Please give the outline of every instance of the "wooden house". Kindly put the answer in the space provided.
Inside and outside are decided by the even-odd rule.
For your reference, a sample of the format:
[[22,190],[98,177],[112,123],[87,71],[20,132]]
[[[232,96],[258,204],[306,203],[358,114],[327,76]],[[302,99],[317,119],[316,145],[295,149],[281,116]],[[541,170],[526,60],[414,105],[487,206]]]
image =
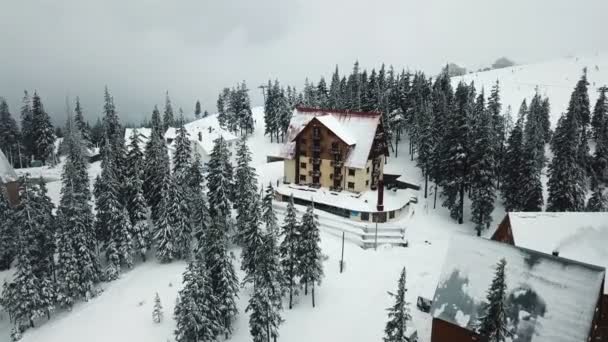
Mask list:
[[[583,262],[601,267],[608,268],[608,213],[604,212],[509,212],[504,218],[491,238],[501,242]],[[608,342],[608,284],[604,284],[602,300],[602,304],[599,309],[600,318],[597,325],[596,341]]]
[[19,193],[19,188],[18,177],[15,171],[10,163],[2,151],[0,149],[0,191],[5,192],[10,204],[14,206],[18,203]]
[[508,329],[514,334],[511,341],[542,342],[569,342],[596,341],[600,307],[600,300],[605,277],[605,268],[495,241],[465,236],[454,236],[451,241],[434,296],[431,312],[432,318],[431,342],[454,342],[487,341],[486,337],[482,336],[478,333],[478,326],[485,312],[487,292],[494,277],[497,263],[504,258],[506,262],[505,275],[507,289],[506,296]]

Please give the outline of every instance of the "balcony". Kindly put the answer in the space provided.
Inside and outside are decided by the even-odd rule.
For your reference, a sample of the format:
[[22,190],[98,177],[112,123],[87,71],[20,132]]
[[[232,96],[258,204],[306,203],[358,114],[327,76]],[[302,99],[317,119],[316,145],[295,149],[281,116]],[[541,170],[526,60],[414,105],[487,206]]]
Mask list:
[[336,168],[340,168],[344,166],[344,161],[342,160],[333,160],[335,161],[331,161],[331,166]]
[[315,152],[320,153],[321,151],[321,146],[319,145],[313,145],[312,147],[312,151]]
[[331,153],[334,154],[338,155],[341,154],[341,150],[338,148],[332,147],[331,149]]
[[338,180],[342,180],[343,178],[343,174],[339,173],[335,173],[334,175],[333,173],[333,179]]
[[321,174],[320,170],[310,170],[309,172],[309,176],[316,177],[320,177],[321,175]]
[[321,163],[321,159],[319,158],[309,158],[311,159],[311,163],[314,165],[320,165]]

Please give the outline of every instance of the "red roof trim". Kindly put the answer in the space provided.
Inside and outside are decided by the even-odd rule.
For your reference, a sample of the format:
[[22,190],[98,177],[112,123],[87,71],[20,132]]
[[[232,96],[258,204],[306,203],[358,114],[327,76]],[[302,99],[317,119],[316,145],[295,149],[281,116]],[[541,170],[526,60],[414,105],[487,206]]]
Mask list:
[[300,106],[296,106],[296,108],[299,112],[308,113],[314,113],[318,112],[327,113],[347,115],[368,116],[380,116],[381,114],[380,112],[374,111],[367,112],[359,111],[342,110],[334,109],[326,109]]

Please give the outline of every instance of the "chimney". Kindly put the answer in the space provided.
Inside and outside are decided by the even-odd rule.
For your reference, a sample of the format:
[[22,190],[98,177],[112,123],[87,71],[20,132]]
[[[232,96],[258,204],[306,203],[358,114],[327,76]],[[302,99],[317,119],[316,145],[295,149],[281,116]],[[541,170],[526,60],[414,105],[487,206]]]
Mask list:
[[384,211],[384,207],[383,202],[384,191],[383,180],[379,179],[381,180],[378,180],[378,189],[377,210],[380,211]]
[[559,257],[559,251],[557,250],[553,250],[552,255],[558,257]]

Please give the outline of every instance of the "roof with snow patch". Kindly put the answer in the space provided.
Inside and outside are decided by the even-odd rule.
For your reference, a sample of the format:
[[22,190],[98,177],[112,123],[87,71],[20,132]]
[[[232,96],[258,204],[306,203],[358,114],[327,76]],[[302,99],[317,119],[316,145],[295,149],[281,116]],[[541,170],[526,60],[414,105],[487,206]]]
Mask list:
[[295,142],[293,141],[296,137],[308,124],[315,117],[323,124],[347,144],[351,146],[345,161],[346,167],[364,168],[368,159],[373,143],[377,127],[380,124],[381,114],[377,112],[357,112],[351,111],[318,109],[299,107],[294,110],[287,132],[287,142],[281,149],[280,156],[287,159],[291,159],[295,158]]
[[[603,212],[509,212],[509,219],[515,245],[549,254],[555,251],[559,253],[559,256],[603,267],[608,268],[608,213]],[[604,293],[608,294],[608,284],[604,284]]]
[[[228,142],[234,141],[238,139],[234,134],[220,127],[217,117],[213,115],[190,122],[184,125],[191,141],[195,142],[203,150],[205,154],[210,155],[214,145],[214,140],[221,136]],[[165,134],[165,139],[175,139],[177,135],[177,128],[170,127]],[[200,140],[199,137],[199,132],[200,134]]]
[[19,178],[18,177],[15,171],[7,158],[4,153],[0,149],[0,183],[7,183],[15,181]]
[[603,268],[499,242],[473,237],[455,235],[451,241],[436,291],[431,312],[434,317],[473,331],[483,311],[488,290],[495,274],[496,265],[502,257],[507,261],[505,271],[507,287],[508,319],[510,327],[517,336],[517,341],[552,342],[573,342],[586,341],[590,333],[595,310],[605,273]]

